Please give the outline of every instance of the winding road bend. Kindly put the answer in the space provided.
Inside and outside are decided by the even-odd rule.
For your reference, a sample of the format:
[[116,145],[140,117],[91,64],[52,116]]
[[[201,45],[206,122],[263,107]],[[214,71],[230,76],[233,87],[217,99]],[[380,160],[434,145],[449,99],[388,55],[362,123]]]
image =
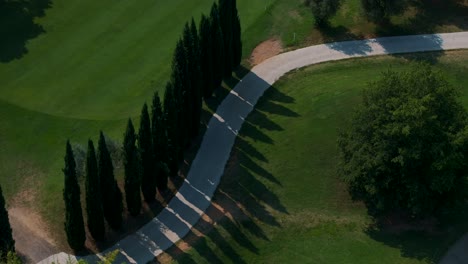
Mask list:
[[[365,40],[338,42],[307,47],[278,55],[266,60],[252,69],[235,87],[220,105],[210,121],[197,155],[192,164],[186,180],[177,194],[160,214],[136,232],[123,239],[103,253],[118,249],[120,252],[116,263],[146,263],[184,237],[198,221],[208,206],[222,176],[237,134],[248,115],[253,109],[258,100],[268,88],[286,73],[292,70],[317,63],[360,57],[390,54],[445,50],[462,49],[468,48],[468,32],[456,33],[387,37]],[[38,263],[45,264],[54,262],[65,263],[70,260],[85,259],[93,263],[98,259],[97,255],[78,257],[61,252],[52,256]],[[456,259],[463,256],[450,252],[445,259],[451,263],[449,259]],[[468,236],[459,242],[468,244]]]

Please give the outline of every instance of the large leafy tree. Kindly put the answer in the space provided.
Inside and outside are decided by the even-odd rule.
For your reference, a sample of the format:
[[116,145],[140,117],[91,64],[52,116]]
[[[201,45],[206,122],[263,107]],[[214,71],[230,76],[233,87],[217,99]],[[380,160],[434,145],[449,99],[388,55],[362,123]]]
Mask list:
[[1,186],[0,187],[0,262],[4,261],[6,259],[8,251],[9,252],[14,252],[15,250],[15,242],[12,236],[12,230],[9,221],[8,215],[8,211],[6,210],[5,199],[4,199]]
[[144,198],[146,202],[151,202],[155,200],[156,190],[156,180],[153,147],[151,135],[151,127],[147,104],[145,103],[141,111],[140,126],[138,134],[138,148],[140,153],[141,163],[142,176],[141,183],[141,188]]
[[122,217],[123,207],[122,194],[115,179],[113,170],[113,166],[110,154],[108,150],[105,138],[103,133],[101,130],[98,145],[98,151],[97,155],[98,167],[98,175],[100,182],[102,201],[104,216],[107,222],[111,228],[115,230],[120,228],[122,224]]
[[214,72],[213,45],[211,35],[211,27],[209,18],[204,15],[203,14],[200,21],[199,32],[200,53],[201,60],[200,64],[202,81],[201,86],[203,87],[202,91],[204,99],[211,97],[212,94],[215,88],[214,77]]
[[156,181],[156,185],[159,190],[165,190],[167,187],[168,175],[167,171],[163,170],[168,162],[168,141],[167,137],[166,128],[164,124],[164,116],[159,94],[156,92],[153,97],[152,106],[152,118],[151,123],[152,127],[151,129],[153,145],[153,149],[156,174],[157,176]]
[[341,134],[338,141],[342,160],[342,168],[352,196],[365,202],[372,213],[379,213],[394,210],[403,210],[417,216],[436,212],[440,209],[451,205],[465,193],[468,168],[468,139],[467,114],[457,99],[458,92],[438,73],[433,71],[428,65],[418,64],[409,71],[401,72],[387,71],[378,82],[372,83],[364,93],[362,105],[356,110],[349,130]]
[[98,169],[94,145],[92,140],[88,139],[88,145],[86,163],[86,179],[85,183],[86,197],[87,225],[90,232],[92,236],[95,240],[103,240],[105,233],[104,218],[102,204],[102,200],[99,177],[98,176]]
[[64,176],[64,183],[63,196],[65,204],[65,232],[67,237],[67,241],[70,247],[75,250],[80,250],[84,248],[84,244],[86,239],[80,197],[80,188],[78,184],[76,172],[76,166],[73,152],[69,141],[66,142],[65,166],[63,170]]
[[128,210],[131,215],[135,216],[139,214],[141,209],[141,197],[140,188],[141,184],[140,177],[140,168],[139,163],[138,150],[136,147],[136,136],[134,127],[131,119],[129,119],[127,125],[126,131],[124,135],[124,140],[123,144],[124,152],[124,167],[125,173],[124,177],[125,187],[125,196]]

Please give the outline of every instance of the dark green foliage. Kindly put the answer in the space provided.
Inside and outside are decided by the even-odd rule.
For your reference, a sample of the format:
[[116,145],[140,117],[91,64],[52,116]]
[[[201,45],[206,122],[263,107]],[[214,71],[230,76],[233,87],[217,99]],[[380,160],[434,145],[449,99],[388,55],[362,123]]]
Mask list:
[[340,0],[306,0],[306,4],[310,7],[315,19],[315,24],[319,27],[323,27],[327,25],[328,23],[329,18],[336,14],[340,4]]
[[141,199],[140,188],[141,184],[140,177],[140,169],[139,162],[138,151],[136,147],[136,136],[134,128],[131,119],[129,119],[124,137],[123,147],[124,149],[124,167],[125,173],[124,177],[125,187],[125,196],[128,210],[131,215],[135,216],[139,214],[141,209]]
[[212,80],[214,89],[218,88],[221,84],[223,77],[224,53],[223,35],[221,30],[219,14],[217,3],[213,3],[210,14],[210,32],[212,52],[213,77]]
[[168,141],[164,117],[160,100],[159,94],[156,92],[153,97],[152,106],[152,120],[151,124],[152,126],[151,133],[152,131],[153,148],[154,158],[156,177],[156,185],[159,190],[163,190],[167,188],[167,183],[168,173],[166,173],[160,169],[161,166],[168,163]]
[[105,138],[101,130],[98,145],[98,151],[97,155],[98,167],[98,176],[100,181],[102,201],[104,216],[107,222],[112,229],[118,229],[121,227],[122,221],[123,204],[121,192],[114,177],[113,166],[109,151],[108,150]]
[[200,64],[201,66],[201,59],[200,42],[199,38],[198,33],[194,19],[192,17],[190,28],[191,34],[191,38],[193,49],[192,57],[190,57],[189,65],[190,65],[192,96],[192,108],[191,113],[192,117],[191,128],[191,136],[194,137],[198,135],[200,123],[201,114],[202,106],[202,78],[203,80]]
[[[184,42],[181,38],[177,43],[172,62],[172,72],[171,79],[174,89],[174,100],[178,114],[177,121],[177,128],[178,140],[180,144],[179,155],[178,155],[181,160],[183,148],[189,144],[189,131],[191,119],[190,118],[191,100],[189,100],[191,87],[188,66],[187,51],[184,46]],[[190,33],[190,29],[186,30]],[[187,24],[185,28],[189,26]]]
[[232,0],[219,0],[218,11],[219,9],[219,18],[223,39],[223,45],[224,55],[222,68],[223,72],[223,77],[227,78],[231,76],[233,61],[233,13],[232,8],[233,10],[233,5]]
[[401,11],[404,5],[404,0],[361,0],[361,3],[364,10],[368,19],[375,22],[382,22],[388,20],[389,16],[393,14],[397,13]]
[[164,126],[167,132],[168,145],[167,152],[167,162],[171,176],[178,174],[178,154],[180,149],[179,144],[177,132],[177,120],[178,116],[175,101],[174,89],[172,83],[168,82],[166,86],[164,97]]
[[204,15],[202,15],[199,28],[200,33],[199,39],[200,43],[201,63],[200,62],[202,82],[201,86],[203,87],[203,96],[205,99],[211,97],[213,92],[216,87],[214,81],[214,73],[213,44],[211,40],[211,29],[210,20]]
[[236,0],[232,0],[232,4],[233,6],[232,10],[233,14],[232,16],[233,32],[232,42],[233,50],[233,58],[232,63],[233,61],[232,69],[236,69],[240,64],[242,59],[242,47],[241,30],[241,26],[239,17],[236,4]]
[[96,157],[95,150],[92,140],[88,139],[88,146],[86,162],[86,179],[85,184],[86,196],[86,200],[87,222],[88,228],[92,236],[96,240],[103,240],[105,233],[104,218],[102,206],[102,198],[99,179],[98,174],[98,169]]
[[141,160],[141,170],[142,174],[141,183],[141,188],[145,201],[149,203],[155,200],[156,190],[156,181],[154,157],[153,150],[151,134],[151,130],[150,119],[148,111],[147,104],[145,103],[142,109],[141,113],[140,126],[138,134],[138,144],[139,152]]
[[6,210],[5,199],[4,200],[2,189],[0,185],[0,262],[4,261],[6,259],[8,251],[15,251],[15,242],[12,236],[12,230],[9,221],[8,215],[8,211]]
[[417,64],[408,72],[399,73],[390,71],[385,73],[381,80],[371,84],[364,94],[363,103],[358,109],[353,117],[350,129],[340,135],[339,139],[342,161],[342,168],[352,196],[365,202],[370,210],[377,213],[393,210],[403,210],[415,215],[431,214],[454,204],[465,193],[468,164],[465,160],[468,156],[468,138],[467,115],[462,105],[457,100],[458,93],[440,74],[433,72],[429,65]]
[[77,180],[75,159],[73,153],[69,140],[66,144],[65,167],[63,170],[64,176],[64,183],[63,196],[65,204],[65,230],[69,246],[76,251],[84,248],[85,238],[86,240],[83,218],[80,197],[80,189]]
[[195,107],[196,93],[197,95],[196,89],[198,89],[198,83],[199,73],[197,65],[197,60],[196,56],[198,51],[195,50],[195,40],[191,30],[190,25],[186,22],[183,33],[182,42],[184,47],[186,63],[186,81],[189,83],[186,87],[184,97],[184,108],[186,121],[184,124],[188,133],[187,136],[187,140],[191,139],[194,133],[192,130],[194,126],[194,114],[193,112]]

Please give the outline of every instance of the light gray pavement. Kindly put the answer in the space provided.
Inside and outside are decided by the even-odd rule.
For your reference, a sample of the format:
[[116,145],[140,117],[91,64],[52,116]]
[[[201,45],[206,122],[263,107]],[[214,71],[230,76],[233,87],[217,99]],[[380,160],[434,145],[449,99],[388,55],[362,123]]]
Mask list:
[[[308,47],[281,54],[271,58],[254,67],[236,86],[220,105],[210,121],[197,155],[192,164],[185,183],[180,188],[178,193],[158,216],[135,233],[123,239],[104,253],[117,249],[121,252],[116,263],[146,263],[184,237],[197,222],[210,204],[211,199],[219,183],[237,135],[244,121],[264,92],[283,75],[292,70],[313,64],[356,57],[415,52],[459,49],[468,48],[468,32],[443,34],[390,37],[356,41],[339,42]],[[60,261],[74,260],[78,258],[63,253],[59,253],[39,262],[43,264]],[[98,256],[93,256],[80,257],[94,262]]]

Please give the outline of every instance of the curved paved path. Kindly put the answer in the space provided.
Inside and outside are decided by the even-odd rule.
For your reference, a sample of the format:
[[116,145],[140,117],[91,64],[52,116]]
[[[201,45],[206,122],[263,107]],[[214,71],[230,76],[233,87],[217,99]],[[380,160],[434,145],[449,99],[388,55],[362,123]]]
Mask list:
[[[339,42],[308,47],[281,54],[271,58],[254,67],[236,86],[221,104],[210,121],[197,155],[193,162],[186,180],[176,195],[159,215],[135,233],[125,238],[106,251],[119,249],[120,253],[117,262],[144,263],[152,259],[186,235],[208,207],[222,175],[238,132],[242,125],[244,120],[253,109],[257,101],[270,86],[282,76],[289,71],[309,65],[327,61],[339,60],[348,58],[400,53],[457,49],[468,48],[468,32],[457,33],[378,38],[366,40]],[[61,253],[52,256],[40,262],[41,264],[56,261],[76,260],[76,257]],[[98,257],[94,256],[79,257],[94,262]]]

